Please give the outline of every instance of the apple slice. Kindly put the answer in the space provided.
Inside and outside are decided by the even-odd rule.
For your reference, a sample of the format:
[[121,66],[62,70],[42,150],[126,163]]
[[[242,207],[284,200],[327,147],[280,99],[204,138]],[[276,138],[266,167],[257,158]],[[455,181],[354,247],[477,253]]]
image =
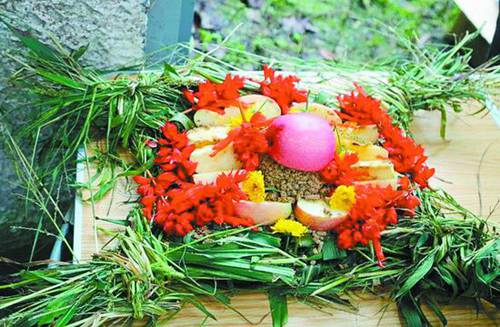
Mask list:
[[243,173],[246,171],[244,170],[227,170],[225,171],[212,172],[202,173],[198,173],[193,175],[193,181],[196,183],[207,184],[214,183],[219,175],[224,174],[228,174],[226,175],[233,174]]
[[309,103],[305,102],[296,104],[290,108],[290,113],[297,112],[308,112],[316,115],[328,121],[330,125],[334,126],[342,123],[342,121],[334,109],[318,103]]
[[309,229],[323,231],[330,230],[336,226],[346,217],[347,213],[346,211],[335,210],[330,208],[324,200],[313,200],[299,199],[295,208],[294,213],[297,219],[303,224],[311,228]]
[[377,180],[392,179],[396,177],[396,173],[393,165],[391,161],[387,160],[373,160],[369,161],[360,161],[352,165],[354,169],[364,172],[364,176],[360,179],[365,180]]
[[208,145],[200,148],[195,149],[190,156],[190,160],[197,163],[196,173],[200,173],[217,172],[231,170],[236,170],[242,167],[241,162],[238,161],[235,156],[232,144],[230,144],[224,149],[219,152],[214,156],[210,156],[214,151],[212,145]]
[[397,189],[398,185],[398,178],[393,178],[389,179],[381,179],[362,181],[358,181],[354,182],[354,185],[369,185],[381,187],[385,187],[390,186],[394,189]]
[[216,143],[226,138],[231,128],[227,126],[212,126],[210,127],[199,127],[191,129],[187,132],[187,136],[190,144],[194,144],[197,148]]
[[249,218],[253,220],[256,224],[260,224],[269,225],[275,222],[280,219],[286,219],[291,215],[292,211],[292,206],[290,202],[278,202],[268,201],[258,202],[244,201],[240,201],[235,203],[235,207],[236,215],[242,218]]
[[341,145],[351,144],[353,143],[361,145],[373,144],[377,142],[379,135],[379,133],[376,125],[367,125],[363,126],[353,125],[347,126],[337,126],[336,130],[339,140],[338,144]]
[[201,109],[196,111],[193,118],[196,125],[200,127],[205,126],[217,126],[224,125],[223,120],[223,114],[220,114],[216,112],[209,110],[208,110]]
[[356,153],[360,161],[369,161],[374,160],[387,159],[389,155],[387,150],[380,146],[375,145],[371,144],[367,145],[355,145],[351,144],[346,146],[346,150]]
[[[254,113],[259,112],[263,114],[268,119],[281,115],[281,110],[279,106],[272,98],[261,95],[254,94],[239,97],[237,101],[240,101],[244,109],[246,118],[249,119]],[[232,124],[235,119],[239,119],[241,116],[240,108],[236,106],[232,106],[226,108],[222,114],[213,111],[201,109],[196,111],[194,115],[194,121],[196,125],[200,127],[203,126],[207,127],[210,126],[228,126]]]
[[250,116],[257,112],[261,113],[268,119],[280,116],[281,114],[281,110],[279,106],[276,101],[269,97],[261,95],[255,94],[250,94],[252,95],[247,95],[239,97],[238,99],[242,104],[251,114]]

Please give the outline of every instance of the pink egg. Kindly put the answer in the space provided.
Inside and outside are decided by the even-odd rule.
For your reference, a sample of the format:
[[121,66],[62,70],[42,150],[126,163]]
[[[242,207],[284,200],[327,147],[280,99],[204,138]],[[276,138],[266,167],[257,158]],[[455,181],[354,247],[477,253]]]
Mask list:
[[269,133],[271,141],[270,155],[276,161],[282,165],[294,169],[304,171],[318,171],[325,167],[334,157],[336,145],[335,136],[332,128],[327,121],[315,115],[308,113],[293,113],[281,116],[275,119],[270,127]]

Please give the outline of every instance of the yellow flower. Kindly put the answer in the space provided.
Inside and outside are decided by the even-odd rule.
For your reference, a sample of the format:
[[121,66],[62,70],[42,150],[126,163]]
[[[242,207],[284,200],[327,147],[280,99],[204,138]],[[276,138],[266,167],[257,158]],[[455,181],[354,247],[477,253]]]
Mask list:
[[264,177],[261,171],[253,171],[249,173],[247,177],[242,183],[242,190],[247,194],[250,201],[257,202],[263,202],[265,199],[265,190]]
[[301,224],[301,223],[294,220],[288,219],[279,219],[275,224],[275,225],[271,227],[274,233],[286,233],[290,234],[295,237],[300,237],[304,235],[308,231],[307,227]]
[[329,200],[329,206],[333,209],[347,211],[351,209],[355,202],[355,195],[356,197],[354,186],[341,185],[336,188]]
[[230,122],[230,126],[234,128],[240,126],[243,122],[244,121],[243,116],[245,117],[245,121],[249,122],[253,115],[253,113],[251,110],[245,109],[243,111],[243,115],[241,114],[233,117],[231,117]]

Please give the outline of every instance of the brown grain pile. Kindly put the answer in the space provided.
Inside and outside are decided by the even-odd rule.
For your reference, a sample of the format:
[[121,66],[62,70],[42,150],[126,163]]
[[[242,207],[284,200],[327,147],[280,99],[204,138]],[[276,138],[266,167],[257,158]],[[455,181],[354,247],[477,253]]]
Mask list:
[[264,156],[258,169],[262,171],[266,188],[266,200],[273,201],[292,202],[299,198],[312,199],[318,199],[327,195],[328,190],[324,185],[318,173],[305,172],[292,169],[282,166],[276,162],[269,156]]

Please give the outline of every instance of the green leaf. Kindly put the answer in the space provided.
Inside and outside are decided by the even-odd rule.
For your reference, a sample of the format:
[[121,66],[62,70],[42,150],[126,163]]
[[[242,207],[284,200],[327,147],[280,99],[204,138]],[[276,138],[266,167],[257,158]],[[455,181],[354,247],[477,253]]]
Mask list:
[[165,62],[163,68],[163,75],[172,74],[176,76],[180,76],[179,75],[174,67],[169,64]]
[[260,232],[249,232],[248,237],[250,240],[267,245],[275,247],[280,247],[281,242],[281,238],[275,236],[271,234]]
[[398,304],[398,308],[405,322],[405,325],[411,327],[421,327],[425,326],[424,322],[423,322],[420,314],[420,310],[416,307],[414,303],[409,296],[405,296],[399,300],[397,304]]
[[99,220],[114,224],[127,227],[131,225],[131,223],[129,220],[125,219],[115,219],[103,218],[95,217],[96,220]]
[[447,324],[447,320],[443,313],[439,308],[437,303],[431,298],[427,297],[426,299],[427,304],[429,307],[435,314],[444,326],[448,325]]
[[88,43],[87,45],[84,45],[73,51],[72,50],[71,57],[76,61],[78,61],[85,53],[88,49],[88,45],[89,47]]
[[326,237],[323,246],[322,250],[322,254],[323,260],[330,260],[334,259],[343,258],[347,256],[346,252],[345,251],[338,248],[335,241],[333,237]]
[[443,107],[440,111],[441,111],[440,131],[440,135],[442,139],[444,139],[446,138],[446,134],[447,118],[446,108]]
[[58,84],[72,88],[79,89],[84,89],[84,85],[71,79],[64,76],[47,71],[39,69],[35,71],[41,76],[49,80]]
[[0,16],[0,21],[4,23],[21,42],[30,50],[35,54],[41,58],[49,61],[58,62],[60,61],[60,57],[58,56],[56,51],[52,48],[42,43],[35,38],[33,38],[29,32],[21,30],[7,22],[7,21]]
[[413,271],[413,272],[406,280],[395,296],[396,299],[402,296],[407,294],[416,284],[424,278],[431,269],[433,267],[435,254],[436,250],[434,250],[430,253],[422,260],[420,262]]
[[273,327],[284,327],[288,321],[287,297],[285,293],[284,295],[281,290],[275,289],[268,289],[268,296],[271,313],[272,319]]
[[169,121],[176,122],[182,125],[184,129],[188,130],[194,127],[195,126],[193,121],[186,115],[184,113],[178,112],[177,111],[169,120]]
[[107,182],[100,186],[99,190],[96,192],[92,194],[92,196],[86,201],[98,201],[105,197],[106,195],[106,194],[114,188],[116,182],[116,178],[112,180]]
[[75,315],[78,308],[78,302],[75,302],[71,307],[64,315],[64,316],[57,320],[55,327],[63,327],[67,325]]

